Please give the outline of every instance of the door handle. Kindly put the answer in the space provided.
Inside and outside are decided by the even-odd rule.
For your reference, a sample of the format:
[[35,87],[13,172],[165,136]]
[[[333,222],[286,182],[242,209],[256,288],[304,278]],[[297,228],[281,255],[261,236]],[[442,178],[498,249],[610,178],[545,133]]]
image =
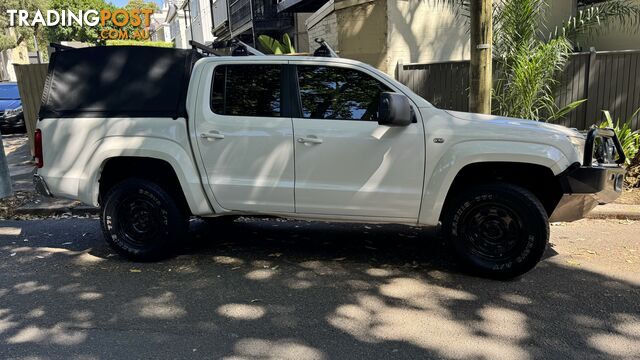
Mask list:
[[225,137],[226,136],[220,133],[220,132],[216,130],[213,130],[208,133],[202,133],[201,132],[200,137],[207,140],[224,139]]
[[313,135],[309,135],[308,137],[302,137],[297,139],[298,142],[304,144],[306,143],[311,144],[322,144],[323,142],[323,140]]

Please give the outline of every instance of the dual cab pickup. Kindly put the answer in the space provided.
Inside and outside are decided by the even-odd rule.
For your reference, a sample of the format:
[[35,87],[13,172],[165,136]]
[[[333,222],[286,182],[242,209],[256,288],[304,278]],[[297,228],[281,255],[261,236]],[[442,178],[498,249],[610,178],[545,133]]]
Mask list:
[[581,218],[597,204],[614,200],[622,191],[624,155],[612,130],[593,130],[586,136],[572,129],[540,122],[441,110],[376,69],[356,61],[338,58],[279,56],[204,57],[195,51],[138,47],[97,47],[56,52],[51,61],[36,135],[37,163],[36,185],[46,194],[78,200],[101,208],[101,222],[107,242],[119,253],[136,261],[164,258],[179,244],[191,216],[211,218],[254,214],[317,220],[371,223],[394,223],[441,228],[461,262],[478,275],[510,278],[528,271],[541,259],[549,238],[549,221],[571,221]]

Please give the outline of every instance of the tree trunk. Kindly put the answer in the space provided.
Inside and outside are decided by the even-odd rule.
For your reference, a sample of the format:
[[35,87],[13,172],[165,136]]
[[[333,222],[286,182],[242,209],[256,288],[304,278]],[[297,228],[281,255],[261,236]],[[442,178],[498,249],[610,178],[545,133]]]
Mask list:
[[470,14],[471,19],[470,74],[470,88],[469,111],[476,113],[491,114],[492,68],[492,0],[471,0]]

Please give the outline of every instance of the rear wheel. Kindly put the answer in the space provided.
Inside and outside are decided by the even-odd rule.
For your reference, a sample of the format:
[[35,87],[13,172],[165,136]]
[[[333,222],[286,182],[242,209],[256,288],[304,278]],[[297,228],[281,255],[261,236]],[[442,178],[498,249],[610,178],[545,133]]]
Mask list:
[[179,243],[180,238],[186,233],[188,226],[188,217],[171,196],[162,187],[148,180],[134,178],[122,181],[109,190],[104,199],[101,211],[101,220],[103,232],[108,243],[114,250],[123,256],[136,261],[147,261],[158,260],[169,256]]
[[539,262],[546,248],[549,237],[549,224],[547,214],[542,204],[532,193],[523,188],[509,184],[493,183],[495,184],[479,185],[465,190],[447,206],[443,220],[445,235],[449,236],[454,252],[461,261],[471,272],[485,276],[497,278],[511,278],[527,272]]

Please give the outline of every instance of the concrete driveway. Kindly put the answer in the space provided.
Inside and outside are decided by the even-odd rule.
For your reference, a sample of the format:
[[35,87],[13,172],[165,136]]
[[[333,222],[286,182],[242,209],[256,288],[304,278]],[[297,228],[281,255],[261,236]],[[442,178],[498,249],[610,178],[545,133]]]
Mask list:
[[428,359],[640,358],[640,222],[591,220],[552,226],[552,244],[542,264],[518,280],[499,282],[463,275],[446,255],[438,239],[418,229],[396,226],[374,226],[251,219],[241,219],[225,230],[211,230],[203,222],[194,222],[187,248],[176,258],[158,263],[131,263],[113,254],[104,242],[96,219],[0,221],[0,359],[185,359]]

